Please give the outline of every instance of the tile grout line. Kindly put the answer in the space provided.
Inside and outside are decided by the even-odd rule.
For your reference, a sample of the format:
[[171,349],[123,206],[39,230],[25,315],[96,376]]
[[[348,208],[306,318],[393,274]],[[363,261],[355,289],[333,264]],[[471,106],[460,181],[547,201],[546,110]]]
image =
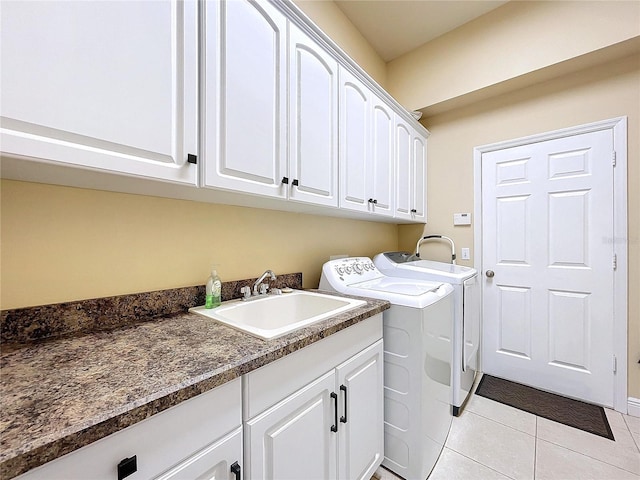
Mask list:
[[572,452],[578,454],[582,456],[601,463],[612,466],[616,468],[635,475],[639,475],[637,473],[622,467],[617,464],[611,463],[609,461],[603,460],[573,449],[564,445],[555,442],[551,440],[544,439],[540,439],[540,440]]
[[533,436],[535,438],[536,434],[532,435],[528,432],[518,429],[494,419],[478,413],[468,410],[468,413],[472,414],[490,421],[502,426],[507,427],[517,432],[523,433],[529,436]]
[[459,455],[464,457],[473,462],[497,473],[500,475],[513,480],[518,480],[513,477],[490,466],[484,464],[458,451],[450,447],[444,447]]

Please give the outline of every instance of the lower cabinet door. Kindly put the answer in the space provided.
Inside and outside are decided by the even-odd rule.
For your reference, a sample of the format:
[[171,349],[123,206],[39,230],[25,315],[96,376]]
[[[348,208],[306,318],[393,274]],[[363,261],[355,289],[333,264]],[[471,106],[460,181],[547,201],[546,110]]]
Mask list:
[[338,415],[338,397],[334,393],[336,379],[334,369],[274,406],[245,423],[245,451],[247,455],[245,477],[253,479],[290,480],[330,480],[336,478],[337,465]]
[[242,479],[242,426],[198,452],[188,459],[155,479],[156,480],[176,480],[189,479],[202,480],[221,479],[238,480]]
[[364,479],[369,480],[382,461],[384,452],[383,371],[383,344],[380,340],[337,367],[337,375],[339,402],[339,454],[338,467],[340,479]]

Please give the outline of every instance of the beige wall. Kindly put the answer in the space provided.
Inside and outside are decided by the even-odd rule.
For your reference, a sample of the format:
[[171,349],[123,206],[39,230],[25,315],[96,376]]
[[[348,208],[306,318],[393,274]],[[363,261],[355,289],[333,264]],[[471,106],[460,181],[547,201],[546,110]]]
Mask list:
[[332,0],[294,0],[295,4],[348,55],[357,63],[382,87],[386,89],[386,64],[351,22]]
[[387,71],[387,84],[389,92],[408,109],[423,109],[530,73],[630,39],[640,35],[640,1],[608,1],[541,1],[511,2],[390,62]]
[[[473,229],[468,227],[453,227],[452,216],[454,212],[473,212],[474,201],[473,182],[473,148],[477,146],[621,116],[628,116],[628,171],[629,319],[628,395],[640,399],[640,368],[637,363],[640,356],[640,298],[635,292],[640,292],[640,183],[640,54],[598,66],[452,111],[425,119],[423,123],[431,132],[428,149],[428,195],[429,217],[425,232],[449,235],[456,241],[456,248],[471,247],[473,260]],[[399,246],[414,244],[421,233],[410,227],[400,227]],[[440,257],[444,256],[447,251],[441,250]],[[461,260],[460,264],[473,265]]]
[[4,180],[1,184],[1,308],[5,309],[192,285],[204,284],[214,262],[223,281],[255,277],[270,267],[276,274],[302,271],[305,288],[317,288],[322,264],[333,254],[363,255],[370,256],[383,250],[397,248],[397,225],[246,208]]

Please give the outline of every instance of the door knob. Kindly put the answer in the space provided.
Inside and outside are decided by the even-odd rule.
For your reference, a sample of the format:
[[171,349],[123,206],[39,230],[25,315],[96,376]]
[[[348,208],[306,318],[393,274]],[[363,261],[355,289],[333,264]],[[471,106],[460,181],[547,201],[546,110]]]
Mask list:
[[495,271],[489,270],[486,271],[486,275],[489,279],[490,278],[494,277],[495,273],[493,272]]

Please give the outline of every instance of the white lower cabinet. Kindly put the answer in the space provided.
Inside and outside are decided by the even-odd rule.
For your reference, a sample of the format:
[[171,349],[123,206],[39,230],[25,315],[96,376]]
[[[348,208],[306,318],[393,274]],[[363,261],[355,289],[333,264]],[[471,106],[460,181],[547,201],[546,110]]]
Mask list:
[[[276,403],[245,421],[245,465],[247,478],[276,480],[285,479],[364,479],[369,480],[383,459],[383,347],[381,337],[362,349],[362,341],[355,332],[346,332],[359,326],[355,325],[345,330],[343,340],[338,339],[341,332],[308,347],[273,363],[246,376],[244,387],[245,415],[262,408],[267,399],[251,390],[273,381],[273,389],[286,392],[303,382],[301,387],[281,398]],[[318,368],[325,368],[324,374],[316,376]],[[354,342],[360,350],[353,353]],[[332,368],[325,370],[330,363]]]
[[235,480],[241,480],[241,475],[240,454],[242,450],[242,428],[240,427],[228,435],[197,453],[161,476],[156,478],[156,480],[213,479],[221,479],[232,478]]
[[216,388],[185,401],[169,409],[21,475],[18,480],[116,479],[147,480],[219,479],[232,480],[252,479],[291,480],[369,479],[383,460],[383,361],[382,314],[378,314],[359,323]]
[[20,480],[97,479],[114,480],[119,478],[119,464],[124,469],[124,464],[135,456],[136,469],[129,475],[120,477],[133,480],[152,479],[173,480],[182,479],[219,478],[233,480],[240,480],[242,476],[241,380],[239,378],[185,401],[169,409],[26,473],[19,477]]
[[331,371],[252,420],[246,423],[250,478],[261,479],[337,479],[336,463],[337,459],[337,434],[330,429],[335,425],[335,399],[331,397],[335,389],[335,373]]
[[370,479],[383,458],[383,447],[382,443],[384,424],[383,395],[383,348],[382,339],[336,368],[340,413],[338,435],[339,453],[338,457],[339,479]]

